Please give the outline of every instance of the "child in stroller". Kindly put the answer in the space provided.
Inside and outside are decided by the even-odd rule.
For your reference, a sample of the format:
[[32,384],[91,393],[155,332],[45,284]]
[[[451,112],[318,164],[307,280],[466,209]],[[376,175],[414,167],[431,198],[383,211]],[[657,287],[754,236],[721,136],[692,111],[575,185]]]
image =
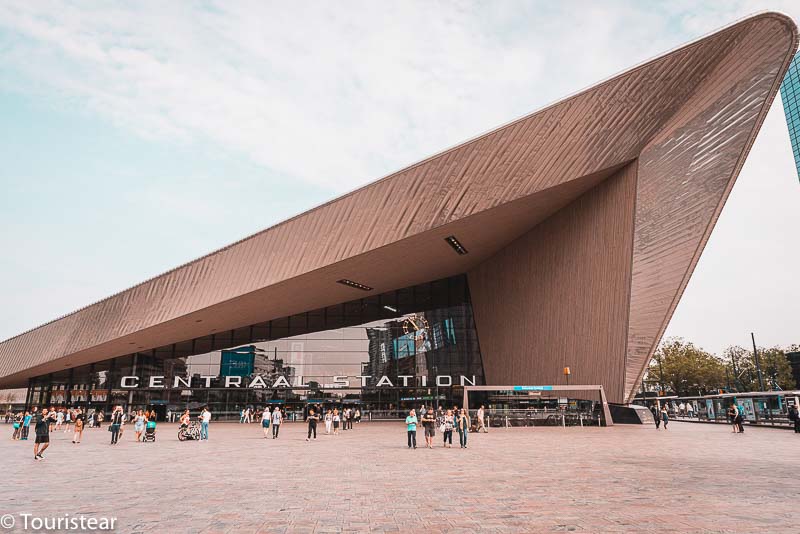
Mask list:
[[156,420],[149,420],[146,424],[145,435],[144,433],[143,442],[154,442],[156,438],[155,436],[156,428]]

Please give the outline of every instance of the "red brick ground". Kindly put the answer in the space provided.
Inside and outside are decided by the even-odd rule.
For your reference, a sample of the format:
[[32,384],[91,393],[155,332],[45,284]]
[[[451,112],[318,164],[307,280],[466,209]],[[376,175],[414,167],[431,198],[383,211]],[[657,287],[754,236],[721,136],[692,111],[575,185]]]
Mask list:
[[212,423],[210,442],[177,442],[174,425],[160,424],[157,443],[136,444],[129,428],[119,446],[108,446],[110,434],[105,430],[86,430],[83,444],[73,446],[65,434],[57,434],[44,462],[32,461],[32,442],[12,442],[10,425],[0,426],[8,435],[0,443],[5,475],[0,492],[0,513],[116,515],[120,532],[331,532],[354,531],[417,532],[757,532],[761,533],[800,532],[799,478],[800,436],[785,430],[747,428],[745,435],[731,435],[728,427],[675,422],[667,433],[650,427],[493,429],[490,434],[470,435],[469,449],[443,448],[437,433],[435,450],[407,450],[403,423],[363,423],[337,437],[321,435],[316,442],[305,443],[305,426],[286,423],[279,440],[265,440],[256,424]]

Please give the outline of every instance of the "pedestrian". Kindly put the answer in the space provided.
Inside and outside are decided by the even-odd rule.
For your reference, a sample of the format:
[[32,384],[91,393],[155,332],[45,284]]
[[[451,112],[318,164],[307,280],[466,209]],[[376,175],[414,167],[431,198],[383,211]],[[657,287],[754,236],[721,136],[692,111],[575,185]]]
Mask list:
[[738,433],[738,428],[737,419],[738,411],[736,408],[735,404],[731,404],[726,412],[726,414],[732,426],[732,433]]
[[310,408],[307,418],[308,424],[308,433],[306,441],[309,441],[313,432],[314,440],[318,439],[317,438],[316,433],[317,423],[319,419],[315,412],[313,408]]
[[663,405],[661,409],[661,419],[663,423],[664,429],[667,430],[668,423],[669,421],[669,417],[666,405]]
[[262,431],[265,439],[267,439],[269,434],[270,420],[271,415],[269,410],[265,407],[262,412],[261,422],[262,426]]
[[64,422],[65,418],[64,410],[63,409],[59,409],[56,413],[56,421],[54,430],[58,431],[59,429],[60,431]]
[[278,438],[280,426],[282,422],[283,418],[280,407],[276,406],[272,413],[272,436],[274,440]]
[[661,420],[660,415],[655,405],[651,405],[650,407],[650,411],[653,417],[656,427],[657,431],[660,427]]
[[329,435],[331,431],[331,428],[333,420],[333,415],[330,409],[328,409],[324,416],[325,430],[326,435]]
[[485,414],[484,407],[485,406],[481,405],[477,412],[476,432],[480,432],[482,428],[483,432],[488,434],[488,430],[485,424]]
[[51,406],[48,412],[49,418],[49,433],[52,433],[54,430],[57,418],[55,407]]
[[465,409],[461,409],[461,411],[457,419],[457,429],[459,433],[459,437],[461,448],[467,448],[467,436],[469,431],[470,423],[469,417]]
[[411,409],[405,421],[407,426],[408,448],[411,449],[411,448],[416,449],[416,434],[417,418],[414,409]]
[[738,430],[740,434],[745,432],[744,431],[743,423],[744,419],[744,410],[743,405],[739,405],[735,407],[736,409],[736,416],[735,420],[738,426]]
[[188,409],[186,409],[180,417],[179,420],[180,428],[183,429],[189,428],[188,427],[190,423],[190,413]]
[[686,414],[686,405],[682,402],[681,402],[678,407],[678,415],[683,416]]
[[690,419],[694,417],[694,407],[691,401],[686,404],[687,415]]
[[347,421],[349,429],[351,430],[353,429],[354,411],[352,408],[348,408],[347,415]]
[[435,415],[432,410],[427,410],[421,418],[421,422],[423,426],[424,430],[424,435],[426,443],[426,448],[433,448],[433,439],[435,435],[435,424],[436,420]]
[[20,440],[28,440],[29,431],[29,427],[32,417],[30,412],[26,411],[24,414],[22,423],[21,434]]
[[334,435],[338,435],[339,428],[340,424],[340,415],[338,409],[334,409],[333,414],[333,419]]
[[147,419],[141,409],[139,409],[136,414],[134,421],[134,428],[137,442],[141,441],[142,433],[144,432],[146,420]]
[[13,416],[13,429],[12,440],[19,440],[21,433],[21,429],[23,417],[21,413],[19,413]]
[[201,425],[200,441],[207,441],[209,438],[208,432],[209,428],[209,424],[211,419],[211,413],[208,406],[204,406],[204,407],[200,415]]
[[453,414],[451,410],[447,410],[447,411],[443,418],[443,425],[442,429],[443,435],[443,446],[448,448],[452,448],[452,437],[454,426],[454,418]]
[[111,424],[109,428],[111,435],[111,444],[117,444],[119,439],[124,418],[123,411],[121,406],[116,406],[112,413],[111,420]]
[[790,405],[788,413],[789,420],[793,423],[794,431],[796,433],[800,433],[800,413],[796,405]]
[[73,412],[71,409],[67,408],[65,411],[65,415],[64,424],[65,426],[64,433],[68,433],[71,429],[72,424],[73,420]]
[[47,408],[43,408],[40,414],[37,415],[35,419],[35,432],[36,436],[34,448],[34,460],[43,460],[44,458],[42,454],[49,446],[49,436],[51,419]]
[[356,408],[355,413],[355,420],[356,424],[360,423],[361,421],[361,413],[359,408]]
[[85,416],[80,408],[76,409],[75,422],[75,429],[72,441],[73,444],[80,443],[82,436],[83,427],[84,427]]

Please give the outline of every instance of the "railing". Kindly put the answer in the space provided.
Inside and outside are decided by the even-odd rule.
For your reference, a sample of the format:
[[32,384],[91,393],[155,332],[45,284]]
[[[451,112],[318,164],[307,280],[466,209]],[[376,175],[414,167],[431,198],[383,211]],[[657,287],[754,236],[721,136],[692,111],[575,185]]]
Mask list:
[[[563,427],[572,426],[601,426],[601,414],[578,411],[561,410],[517,409],[507,409],[505,410],[485,410],[486,426],[491,427],[506,427],[559,426]],[[476,417],[475,412],[471,411],[471,417]]]

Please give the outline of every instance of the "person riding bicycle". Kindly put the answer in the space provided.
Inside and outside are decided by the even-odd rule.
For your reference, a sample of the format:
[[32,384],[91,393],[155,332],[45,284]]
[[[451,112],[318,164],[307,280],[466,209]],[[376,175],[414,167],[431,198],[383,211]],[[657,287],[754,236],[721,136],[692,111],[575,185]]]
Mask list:
[[189,411],[187,408],[181,416],[179,421],[180,423],[180,428],[184,429],[187,428],[190,422],[190,416]]

